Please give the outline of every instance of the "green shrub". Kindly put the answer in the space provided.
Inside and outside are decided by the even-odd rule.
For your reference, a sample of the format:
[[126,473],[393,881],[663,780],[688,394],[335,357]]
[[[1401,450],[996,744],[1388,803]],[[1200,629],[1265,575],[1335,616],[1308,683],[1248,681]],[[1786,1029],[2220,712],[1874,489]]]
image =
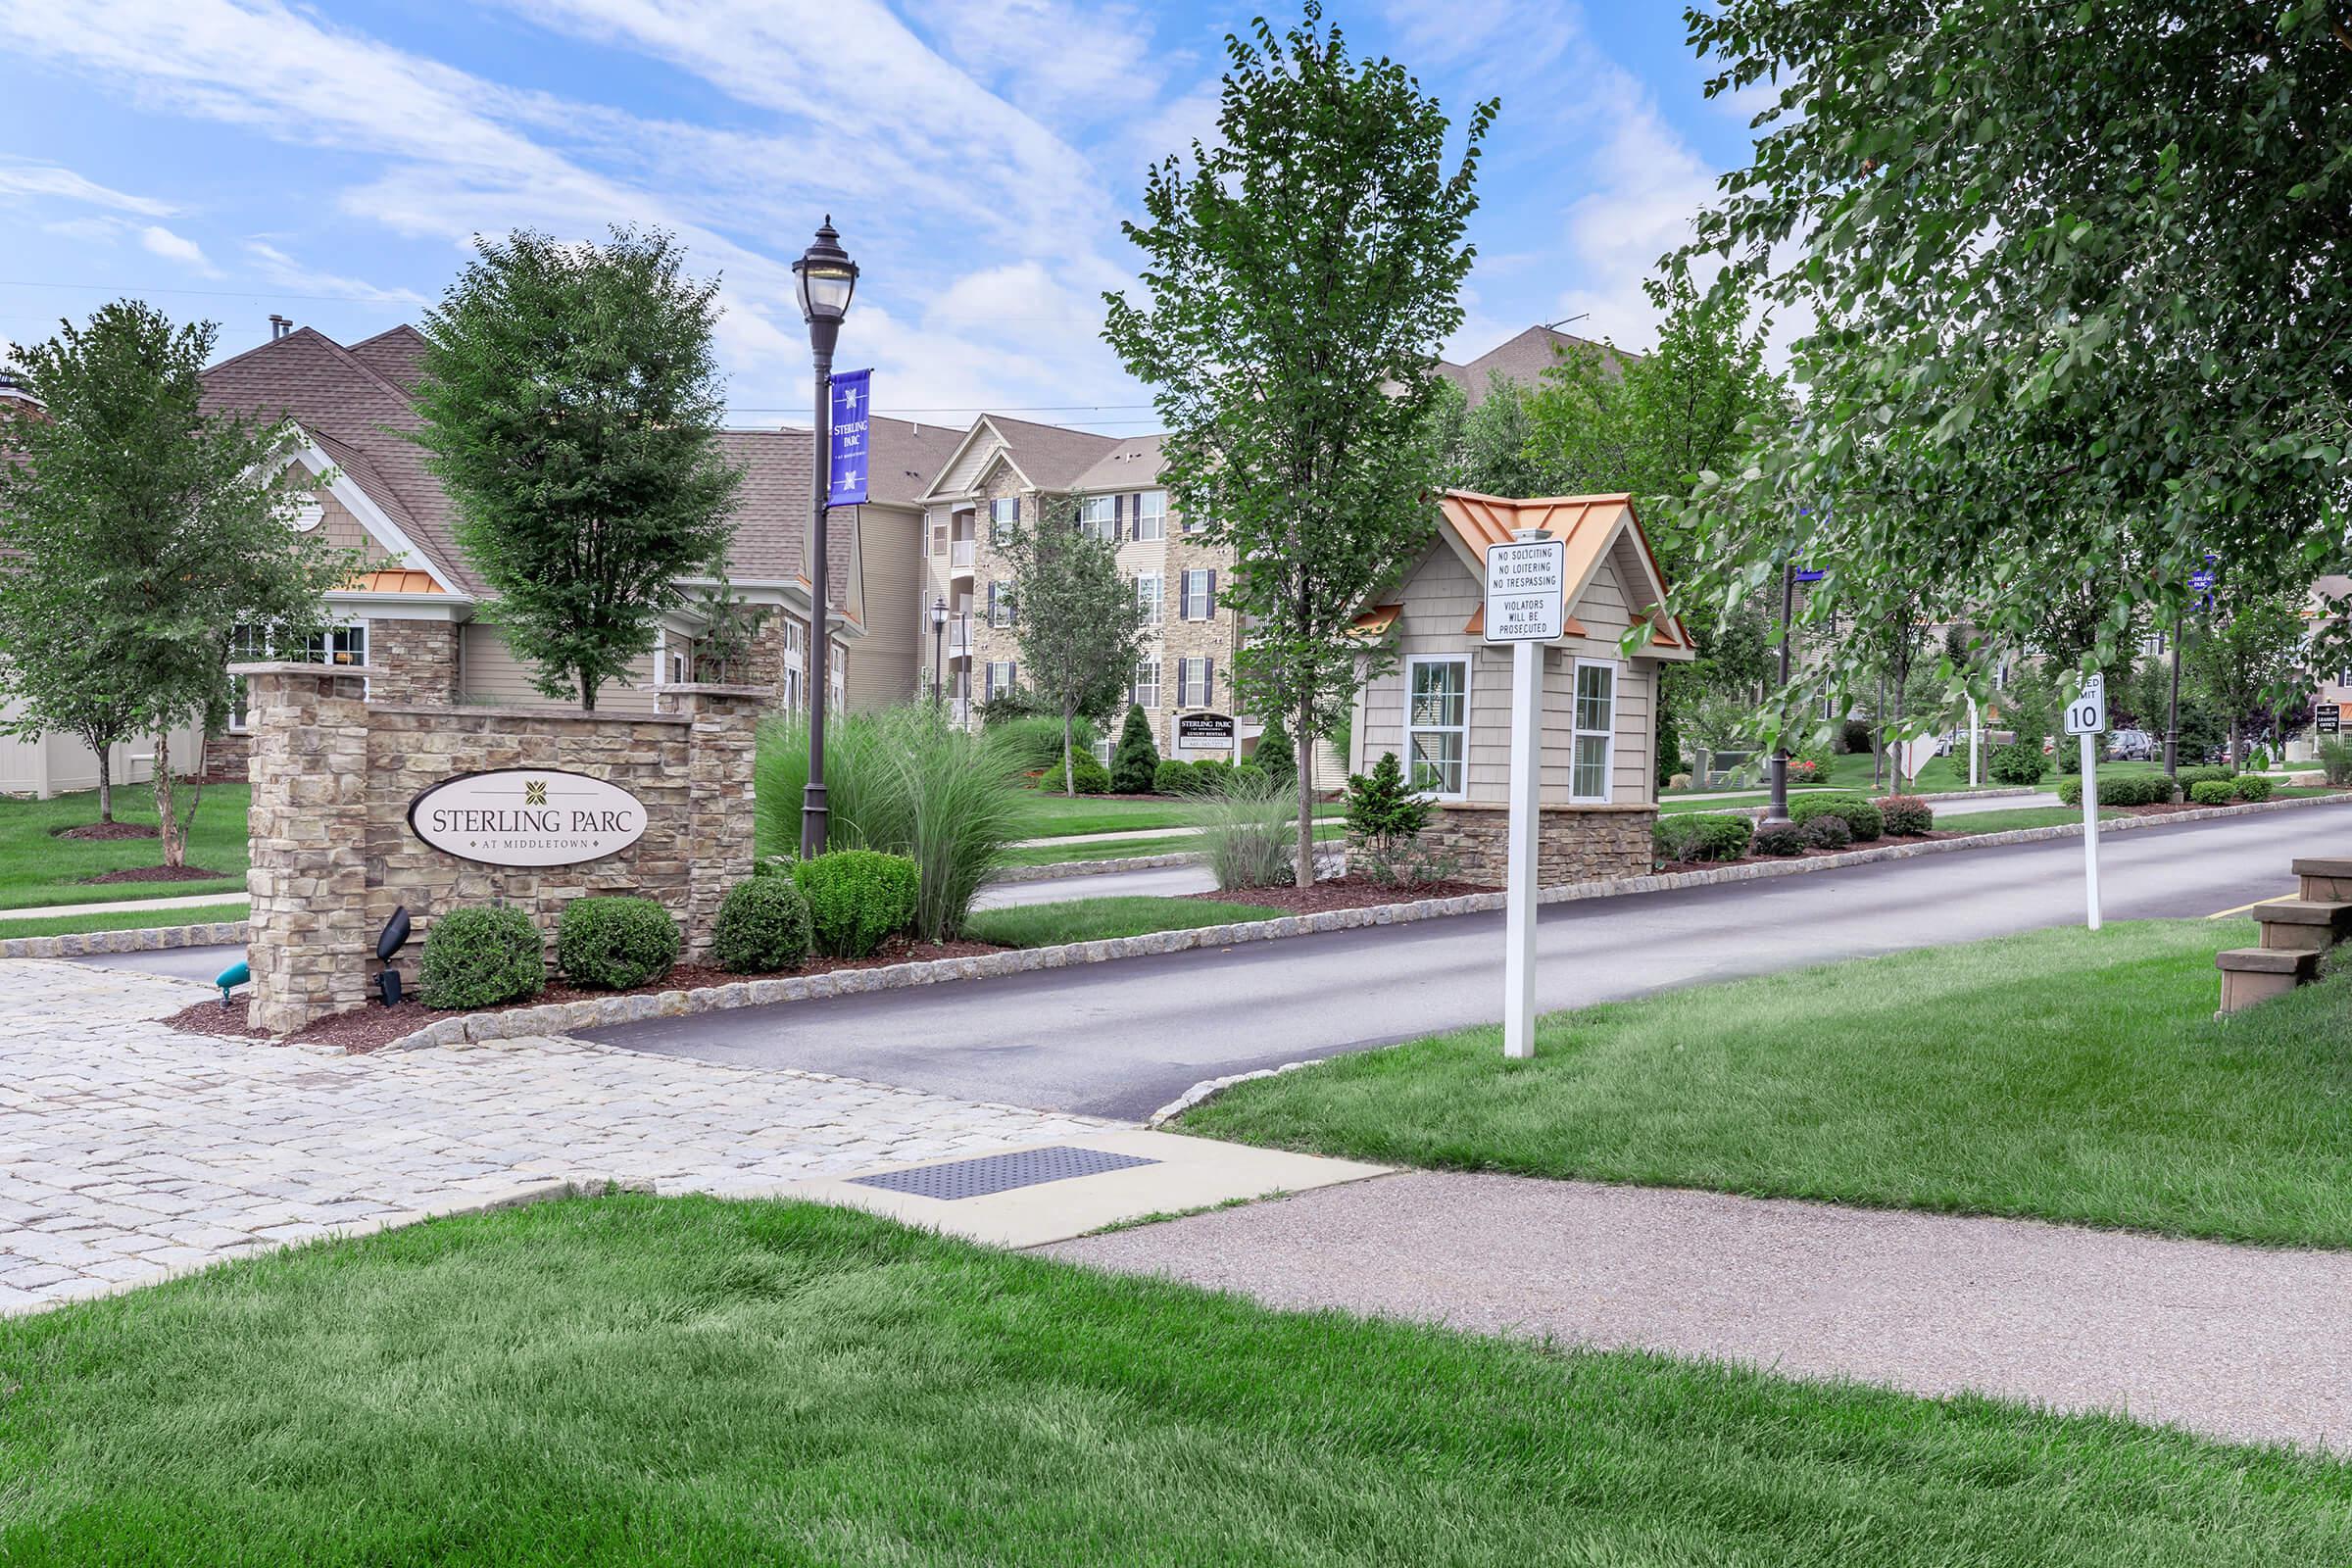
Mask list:
[[2352,742],[2340,737],[2326,737],[2319,741],[2317,751],[2327,783],[2331,786],[2343,786],[2352,783]]
[[1801,828],[1826,815],[1837,815],[1843,820],[1852,839],[1861,842],[1876,841],[1884,832],[1884,820],[1878,808],[1862,797],[1842,794],[1805,796],[1789,803],[1789,819]]
[[1992,749],[1986,760],[1986,771],[1995,784],[2014,787],[2036,785],[2048,771],[2048,760],[2043,753],[2037,738],[2021,737],[2015,741]]
[[2235,780],[2202,780],[2189,787],[2188,798],[2193,805],[2209,807],[2231,805],[2237,800]]
[[[1020,772],[1040,772],[1057,766],[1065,744],[1061,719],[1056,715],[1030,715],[1013,717],[985,725],[987,741]],[[1075,720],[1068,743],[1081,752],[1090,752],[1098,735],[1093,724],[1082,717]],[[828,755],[828,775],[832,771]]]
[[[2082,801],[2082,783],[2080,777],[2062,779],[2055,787],[2055,792],[2063,805],[2071,807],[2080,806]],[[2102,800],[2107,800],[2106,786],[2102,784]]]
[[1934,830],[1934,811],[1929,802],[1916,796],[1893,795],[1875,802],[1886,833],[1900,836],[1916,836],[1928,834]]
[[870,850],[852,849],[831,852],[796,866],[795,883],[808,904],[813,949],[826,956],[854,959],[869,956],[885,939],[911,926],[916,919],[919,892],[919,870],[913,858]]
[[1267,723],[1249,760],[1262,771],[1268,779],[1281,786],[1295,786],[1298,779],[1298,762],[1296,753],[1286,733],[1278,723]]
[[1811,847],[1834,851],[1845,848],[1853,842],[1854,835],[1845,818],[1836,814],[1824,814],[1813,817],[1801,827],[1805,843]]
[[678,956],[682,940],[676,923],[658,901],[639,897],[581,897],[568,902],[559,918],[556,935],[557,961],[564,976],[577,986],[600,989],[626,990],[650,983],[668,973]]
[[1229,789],[1239,787],[1248,787],[1254,790],[1260,785],[1273,784],[1277,782],[1252,760],[1245,761],[1233,767],[1228,784]]
[[1660,858],[1669,861],[1735,861],[1746,855],[1754,833],[1754,822],[1742,813],[1687,813],[1660,817],[1653,828],[1653,848]]
[[422,1004],[439,1010],[492,1006],[537,995],[545,985],[544,938],[531,919],[518,908],[499,906],[460,907],[438,916],[429,927],[423,944],[418,988]]
[[1874,750],[1869,723],[1859,719],[1849,718],[1840,722],[1838,729],[1837,747],[1838,751],[1846,755],[1867,754]]
[[1235,768],[1229,760],[1212,758],[1194,761],[1191,766],[1197,788],[1196,793],[1205,796],[1225,794]]
[[[1110,774],[1091,754],[1073,752],[1068,759],[1067,780],[1072,793],[1081,796],[1102,795],[1110,791]],[[1038,781],[1039,789],[1050,792],[1058,792],[1064,783],[1065,771],[1058,761],[1045,772]]]
[[1368,774],[1350,774],[1345,794],[1345,818],[1352,864],[1359,858],[1366,873],[1386,885],[1413,879],[1419,854],[1418,837],[1435,809],[1434,802],[1408,787],[1396,753],[1384,753]]
[[1149,721],[1140,706],[1131,704],[1125,718],[1109,769],[1111,790],[1131,796],[1153,792],[1156,771],[1161,764]]
[[[2171,800],[2172,782],[2160,773],[2111,773],[2103,771],[2098,776],[2098,800],[2103,807],[2127,807],[2165,804]],[[2082,786],[2080,776],[2061,780],[2055,790],[2063,803],[2069,806],[2081,806]]]
[[2257,802],[2269,800],[2274,792],[2274,781],[2266,776],[2249,773],[2241,775],[2233,781],[2233,789],[2237,800],[2244,802]]
[[1791,822],[1757,828],[1751,844],[1753,853],[1762,856],[1785,858],[1800,855],[1805,847],[1805,831]]
[[2206,782],[2233,780],[2237,775],[2236,768],[2224,764],[2207,764],[2178,768],[2176,779],[2184,791],[2192,791],[2195,785]]
[[712,958],[723,968],[736,973],[758,973],[800,968],[811,947],[811,923],[808,904],[790,876],[756,875],[731,887],[722,902],[712,927]]
[[1200,794],[1200,786],[1193,768],[1189,762],[1176,759],[1167,759],[1160,761],[1154,770],[1153,781],[1153,792],[1164,795],[1191,796]]

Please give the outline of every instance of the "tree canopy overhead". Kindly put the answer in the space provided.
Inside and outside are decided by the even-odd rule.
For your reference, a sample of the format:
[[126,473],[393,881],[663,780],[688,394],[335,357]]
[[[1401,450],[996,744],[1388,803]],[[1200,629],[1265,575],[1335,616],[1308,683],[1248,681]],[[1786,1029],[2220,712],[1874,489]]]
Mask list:
[[1768,303],[1818,314],[1792,360],[1805,392],[1787,435],[1703,484],[1686,520],[1707,538],[1700,592],[1730,600],[1764,587],[1791,547],[1831,573],[1814,606],[1883,617],[1921,574],[1968,595],[1976,622],[2010,646],[2032,646],[2036,614],[2063,594],[2099,601],[2087,661],[2112,664],[2148,607],[2170,620],[2207,552],[2282,588],[2342,566],[2352,476],[2352,30],[2340,0],[2152,5],[2142,0],[1720,0],[1687,12],[1691,42],[1717,69],[1710,95],[1779,83],[1778,103],[1758,117],[1752,165],[1728,176],[1682,266],[1719,254],[1758,278]]

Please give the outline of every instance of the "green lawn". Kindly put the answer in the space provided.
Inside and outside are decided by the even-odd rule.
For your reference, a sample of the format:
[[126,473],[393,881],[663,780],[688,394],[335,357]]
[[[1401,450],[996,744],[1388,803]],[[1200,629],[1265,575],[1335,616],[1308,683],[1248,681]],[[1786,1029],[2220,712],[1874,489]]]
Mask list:
[[245,904],[225,904],[167,909],[116,910],[94,912],[75,916],[0,919],[0,939],[246,920],[249,911]]
[[1939,1402],[1633,1353],[1566,1353],[1412,1325],[1269,1310],[1231,1297],[961,1245],[851,1212],[781,1203],[616,1197],[550,1202],[280,1254],[0,1326],[0,1560],[25,1564],[558,1564],[1290,1565],[1785,1564],[1846,1568],[2012,1563],[2089,1568],[2294,1567],[2352,1558],[2352,1468],[2326,1459],[1964,1397]]
[[[247,817],[251,786],[239,783],[206,785],[190,835],[188,864],[220,873],[220,877],[182,882],[138,882],[90,885],[82,878],[113,870],[161,864],[161,841],[152,838],[89,842],[56,838],[54,829],[92,823],[99,817],[95,791],[61,795],[48,801],[0,799],[0,909],[244,891],[247,862]],[[152,790],[143,785],[118,787],[114,793],[116,818],[127,822],[156,823]]]
[[2214,952],[2253,941],[2251,921],[2116,923],[2095,934],[2073,927],[1684,990],[1544,1018],[1533,1061],[1505,1063],[1492,1027],[1337,1058],[1307,1070],[1240,1086],[1184,1117],[1191,1132],[1383,1161],[1705,1189],[1934,1210],[2019,1215],[2265,1244],[2352,1248],[2352,973],[2222,1023]]
[[975,911],[965,923],[964,936],[974,940],[1020,948],[1039,947],[1282,917],[1282,910],[1259,906],[1167,897],[1116,896],[990,908]]
[[[1068,797],[1037,790],[1023,794],[1024,811],[1021,834],[1025,839],[1190,826],[1197,812],[1197,803],[1177,797],[1135,799],[1081,796]],[[1341,803],[1327,803],[1317,807],[1317,817],[1337,817],[1345,812]]]
[[[2082,807],[2024,808],[1938,815],[1936,826],[1938,831],[1986,834],[2040,827],[2079,824],[2082,821]],[[2102,822],[2125,814],[2116,808],[2102,808],[2099,814]]]
[[[1018,866],[1059,864],[1084,861],[1198,852],[1203,848],[1201,839],[1196,834],[1171,834],[1152,838],[1010,849],[999,856],[998,864]],[[1318,841],[1330,841],[1345,837],[1345,825],[1334,821],[1318,823],[1314,834]]]

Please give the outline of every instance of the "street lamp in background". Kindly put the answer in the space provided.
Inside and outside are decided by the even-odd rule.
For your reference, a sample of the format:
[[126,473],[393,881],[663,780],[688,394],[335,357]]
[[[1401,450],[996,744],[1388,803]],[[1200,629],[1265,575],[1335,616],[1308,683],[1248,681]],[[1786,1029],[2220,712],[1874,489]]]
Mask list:
[[859,270],[840,246],[828,216],[804,256],[793,264],[799,299],[809,333],[814,365],[811,658],[809,759],[804,794],[801,856],[809,860],[823,852],[827,829],[826,794],[823,776],[825,731],[830,686],[830,621],[828,558],[830,410],[832,362],[841,324],[850,306]]
[[944,633],[950,618],[950,608],[944,596],[937,596],[929,611],[930,623],[934,634],[935,651],[934,663],[934,711],[944,710],[943,656]]

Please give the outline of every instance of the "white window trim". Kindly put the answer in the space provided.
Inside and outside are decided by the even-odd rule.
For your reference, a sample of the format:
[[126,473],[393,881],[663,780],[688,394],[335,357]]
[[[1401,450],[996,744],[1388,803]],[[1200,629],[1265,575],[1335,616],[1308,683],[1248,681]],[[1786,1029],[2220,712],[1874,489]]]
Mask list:
[[[1462,724],[1457,728],[1462,740],[1461,790],[1450,792],[1432,790],[1421,792],[1426,798],[1442,802],[1460,802],[1468,797],[1470,750],[1468,743],[1471,714],[1472,688],[1476,660],[1469,652],[1442,655],[1414,655],[1406,657],[1401,697],[1400,733],[1402,740],[1402,760],[1409,787],[1414,766],[1412,737],[1424,728],[1413,723],[1414,674],[1418,667],[1427,664],[1460,664],[1463,674],[1462,701]],[[1455,726],[1427,726],[1426,733],[1454,733]]]
[[1082,496],[1078,500],[1078,528],[1083,535],[1115,545],[1120,542],[1121,521],[1117,497],[1110,495]]
[[[987,525],[989,542],[992,548],[1004,548],[1009,537],[1010,530],[1018,524],[1018,497],[991,498],[988,504]],[[1000,519],[997,510],[1000,506],[1009,506],[1012,510],[1012,516]]]
[[[1166,527],[1168,511],[1167,494],[1165,490],[1138,492],[1136,501],[1135,533],[1137,540],[1144,542],[1164,540],[1167,531]],[[1156,514],[1149,514],[1143,510],[1145,496],[1157,496],[1160,501],[1160,510]],[[1143,530],[1147,521],[1154,526],[1149,534]]]
[[[1131,681],[1131,701],[1151,711],[1156,711],[1161,706],[1161,685],[1162,663],[1156,656],[1138,659],[1136,671]],[[1151,678],[1148,684],[1144,681],[1142,671],[1148,666],[1151,671]]]
[[[1607,804],[1613,799],[1617,710],[1624,674],[1617,661],[1577,658],[1572,662],[1570,693],[1570,731],[1569,785],[1571,802],[1578,804]],[[1577,695],[1582,669],[1589,666],[1610,670],[1609,724],[1606,731],[1587,729],[1581,726],[1581,705]],[[1602,771],[1603,786],[1600,795],[1580,795],[1576,793],[1576,754],[1578,741],[1589,736],[1601,736],[1604,741]]]
[[[1163,623],[1165,588],[1164,576],[1159,573],[1141,573],[1135,579],[1138,597],[1146,612],[1145,625],[1157,626]],[[1150,594],[1146,595],[1142,587],[1147,583],[1152,585]]]
[[[1212,568],[1187,568],[1181,573],[1179,614],[1180,621],[1197,623],[1213,619],[1211,578]],[[1201,613],[1195,614],[1194,581],[1197,576],[1200,581]]]

